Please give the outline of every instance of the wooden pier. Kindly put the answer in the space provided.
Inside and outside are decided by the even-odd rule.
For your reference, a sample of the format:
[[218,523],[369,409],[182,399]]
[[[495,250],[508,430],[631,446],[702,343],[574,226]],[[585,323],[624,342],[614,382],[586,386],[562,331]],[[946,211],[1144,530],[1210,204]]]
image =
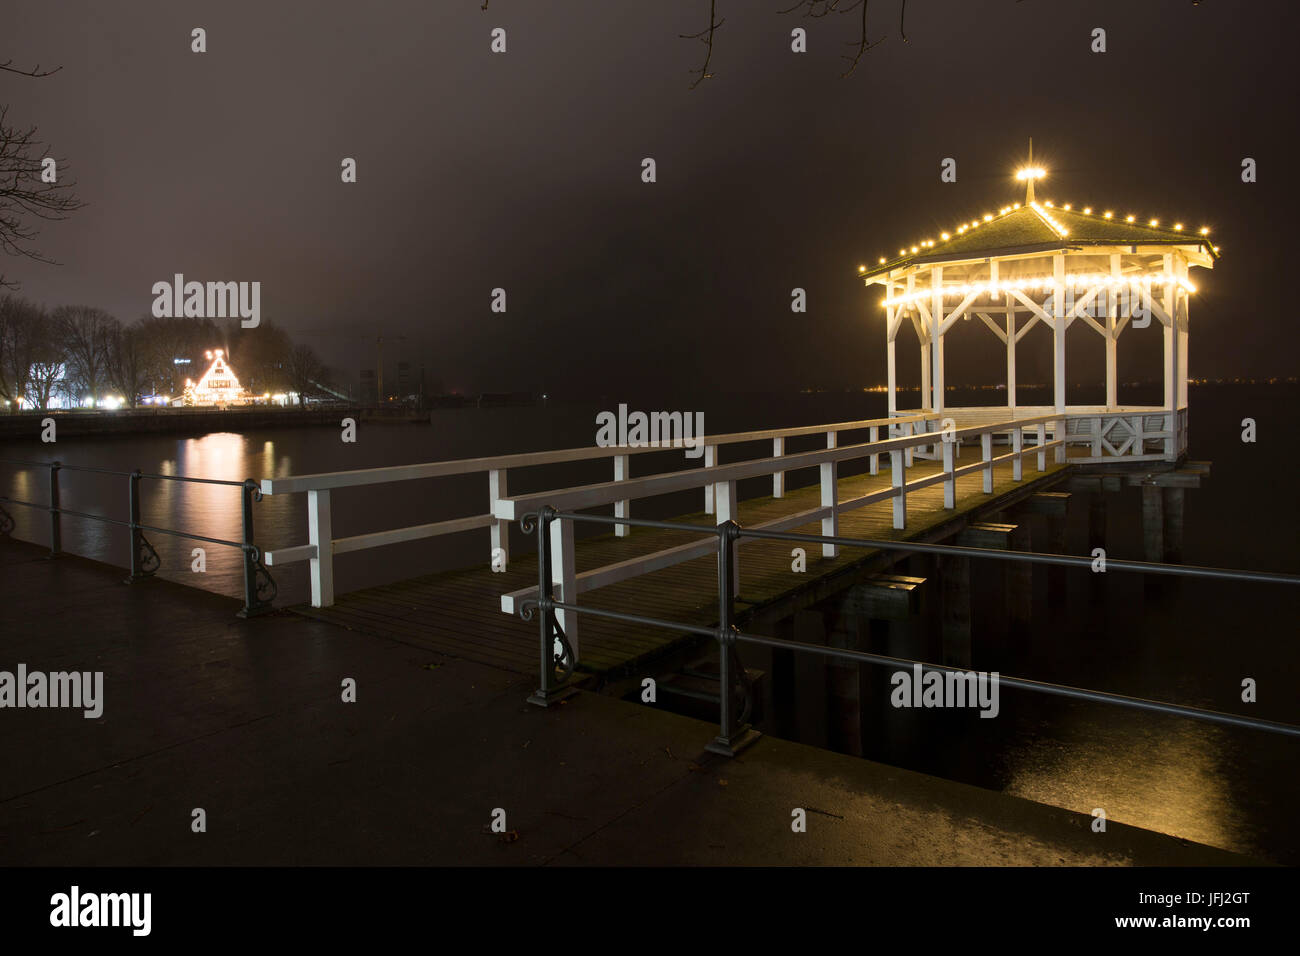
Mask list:
[[[295,608],[295,612],[362,632],[390,637],[416,646],[520,673],[535,673],[538,665],[537,627],[501,610],[501,595],[537,584],[536,553],[515,556],[506,571],[493,572],[487,563],[338,596],[332,606]],[[895,529],[892,501],[888,499],[838,514],[839,535],[888,540],[935,541],[950,539],[968,527],[1064,480],[1071,466],[1048,455],[1042,472],[1029,469],[1016,481],[1009,460],[993,466],[992,492],[985,492],[980,468],[955,478],[954,507],[946,508],[942,481],[908,493],[906,529]],[[762,611],[791,614],[848,586],[860,573],[888,567],[900,556],[876,549],[841,552],[837,557],[823,557],[817,549],[808,549],[805,572],[795,572],[791,546],[786,542],[750,541],[740,550],[737,618],[741,623]],[[603,586],[582,596],[581,604],[668,619],[695,626],[712,626],[717,620],[717,560],[710,554]],[[609,678],[631,676],[640,666],[700,639],[665,629],[587,616],[582,622],[579,670]],[[576,575],[653,555],[700,538],[700,533],[637,528],[628,536],[609,534],[577,541],[575,549]],[[738,503],[737,520],[744,526],[761,525],[817,509],[822,487],[813,485]],[[846,501],[891,490],[890,474],[845,476],[837,481],[837,500]],[[917,458],[906,472],[909,483],[943,476],[944,462]],[[954,469],[983,462],[978,441],[953,454]],[[717,516],[700,512],[673,519],[687,525],[712,526]],[[791,531],[822,534],[821,520],[791,527]]]

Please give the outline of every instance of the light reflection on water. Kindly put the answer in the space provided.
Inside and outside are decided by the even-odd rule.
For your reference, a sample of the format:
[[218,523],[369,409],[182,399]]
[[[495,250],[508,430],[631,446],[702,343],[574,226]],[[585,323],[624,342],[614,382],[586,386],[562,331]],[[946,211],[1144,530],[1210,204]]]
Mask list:
[[[1296,744],[1291,739],[1107,707],[1008,694],[1000,721],[963,721],[918,713],[889,715],[878,728],[883,746],[869,757],[1086,813],[1103,807],[1110,819],[1284,862],[1300,863]],[[989,647],[975,668],[1240,713],[1240,677],[1257,676],[1262,690],[1257,717],[1300,723],[1294,691],[1300,680],[1289,593],[1261,586],[1184,583],[1151,596],[1132,578],[1109,574],[1102,589],[1074,579],[1064,607],[1035,604],[1035,640],[1029,648]],[[341,446],[337,430],[329,427],[195,437],[138,436],[123,440],[61,439],[57,456],[67,463],[235,481],[591,444],[594,413],[604,408],[509,409],[438,413],[434,425],[363,425],[356,446]],[[1288,495],[1271,500],[1268,526],[1242,520],[1240,502],[1259,497],[1256,464],[1243,457],[1237,424],[1247,411],[1263,425],[1288,422],[1295,391],[1192,390],[1193,457],[1215,461],[1210,478],[1187,495],[1187,563],[1296,572],[1297,501]],[[464,516],[486,502],[486,478],[474,476],[334,493],[335,536]],[[167,481],[143,482],[143,522],[238,542],[242,534],[239,488]],[[467,549],[487,550],[486,533],[476,533],[344,556],[336,570],[340,591],[466,564]],[[748,397],[709,415],[710,432],[872,417],[881,414],[881,397],[823,395],[763,404]],[[234,596],[243,594],[240,551],[162,535],[150,536],[163,561],[160,576]],[[257,543],[265,549],[306,543],[305,495],[269,496],[254,506]],[[126,479],[64,472],[60,480],[65,507],[124,519],[128,511]],[[62,522],[65,549],[126,566],[126,530],[68,517]],[[798,682],[799,740],[824,745],[824,674],[804,664]],[[1134,492],[1112,506],[1108,555],[1141,559],[1140,519]],[[599,464],[566,473],[510,474],[511,490],[518,493],[608,478]],[[0,491],[20,500],[45,501],[46,474],[0,467]],[[273,569],[283,605],[307,599],[306,563]],[[47,542],[47,518],[22,508],[11,508],[20,539]],[[694,496],[675,496],[635,510],[649,518],[697,509]],[[39,442],[0,446],[0,457],[54,458]],[[1068,550],[1084,553],[1083,516],[1077,508]],[[207,573],[191,572],[192,548],[207,548]],[[1275,456],[1269,466],[1286,475],[1298,463]],[[631,407],[690,407],[678,400]]]

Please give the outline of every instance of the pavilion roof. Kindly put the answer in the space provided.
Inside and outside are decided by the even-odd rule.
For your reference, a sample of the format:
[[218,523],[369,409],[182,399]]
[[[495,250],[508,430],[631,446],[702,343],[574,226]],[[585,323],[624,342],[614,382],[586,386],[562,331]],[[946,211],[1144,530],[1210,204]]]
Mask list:
[[1219,256],[1207,235],[1127,221],[1127,217],[1107,219],[1102,213],[1067,209],[1045,202],[1004,208],[998,215],[958,224],[952,231],[902,250],[901,254],[875,266],[859,270],[858,277],[867,279],[906,265],[1002,256],[1092,245],[1197,245],[1212,259]]

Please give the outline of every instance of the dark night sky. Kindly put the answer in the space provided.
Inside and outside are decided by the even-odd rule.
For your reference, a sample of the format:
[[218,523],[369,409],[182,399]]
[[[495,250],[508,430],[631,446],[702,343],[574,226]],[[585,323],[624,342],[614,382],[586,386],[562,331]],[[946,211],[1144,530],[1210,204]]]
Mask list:
[[[180,272],[196,280],[261,280],[264,314],[312,344],[348,377],[372,361],[374,334],[403,335],[449,388],[502,390],[537,385],[562,394],[650,388],[668,394],[804,385],[855,386],[884,380],[881,295],[853,278],[856,266],[1022,197],[1011,175],[1033,135],[1036,159],[1050,170],[1038,196],[1212,227],[1225,257],[1213,272],[1193,271],[1191,375],[1296,375],[1296,319],[1282,296],[1286,244],[1298,203],[1289,161],[1295,117],[1295,17],[1288,3],[912,0],[902,43],[898,0],[871,2],[869,34],[885,37],[849,80],[838,79],[843,44],[857,35],[854,15],[808,21],[775,12],[794,0],[722,0],[711,81],[688,89],[704,48],[679,37],[707,24],[708,0],[624,2],[422,2],[47,3],[7,0],[0,58],[64,68],[44,80],[0,74],[0,95],[16,125],[36,124],[90,204],[67,222],[46,225],[37,245],[62,266],[7,260],[3,269],[39,302],[101,305],[126,320],[149,311],[152,284]],[[975,322],[948,338],[949,383],[1001,380],[1000,344]],[[1070,379],[1095,378],[1101,339],[1078,325],[1070,332]],[[1049,334],[1025,339],[1020,380],[1046,377]],[[1158,333],[1129,362],[1121,339],[1121,378],[1157,375]],[[506,287],[510,311],[493,315],[488,300],[493,286]],[[790,53],[790,29],[808,28],[810,53]],[[360,182],[341,184],[339,161],[356,156]],[[941,184],[938,166],[949,155],[958,161],[958,182]],[[808,289],[808,314],[790,313],[790,289]],[[1259,183],[1240,183],[1242,157],[1258,159]],[[189,52],[192,27],[206,27],[209,53]],[[507,28],[509,52],[491,54],[489,31]],[[1106,27],[1109,53],[1090,53],[1090,31]],[[640,182],[640,160],[655,157],[659,182]],[[915,376],[913,356],[902,351],[903,378]]]

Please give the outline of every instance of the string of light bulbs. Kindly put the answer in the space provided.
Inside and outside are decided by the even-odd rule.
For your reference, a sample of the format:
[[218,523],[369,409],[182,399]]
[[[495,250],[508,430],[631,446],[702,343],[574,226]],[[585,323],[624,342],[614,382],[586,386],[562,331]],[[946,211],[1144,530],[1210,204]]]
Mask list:
[[[987,212],[981,219],[975,219],[956,226],[952,232],[941,232],[939,242],[947,241],[970,230],[1000,218],[1021,208],[1020,202],[1001,208],[996,215]],[[1048,210],[1057,208],[1051,200],[1040,203],[1034,202],[1029,205],[1041,219],[1062,237],[1068,236],[1069,231],[1056,220]],[[910,254],[915,255],[936,246],[936,239],[927,239],[910,246]],[[1112,220],[1115,216],[1113,210],[1107,210],[1101,214],[1103,219]],[[1198,231],[1200,236],[1209,236],[1210,228],[1202,226]],[[1079,211],[1084,215],[1093,216],[1093,208],[1089,206]],[[898,249],[899,258],[909,255],[909,247]],[[1125,217],[1125,222],[1132,224],[1136,222],[1136,216],[1131,214]],[[1151,228],[1159,227],[1159,220],[1154,218],[1147,223]],[[1172,227],[1174,231],[1183,231],[1184,223],[1178,222]],[[1072,204],[1066,203],[1061,208],[1065,211],[1072,211]],[[887,263],[887,257],[881,256],[878,261],[879,266]],[[1215,244],[1212,248],[1216,256],[1220,250]],[[867,266],[861,265],[858,272],[866,272]]]
[[[932,298],[937,293],[944,297],[965,296],[973,293],[977,295],[1013,291],[1035,291],[1050,290],[1055,287],[1055,279],[1051,276],[968,284],[945,284],[938,288],[930,287],[882,300],[882,306],[889,307]],[[1108,274],[1071,274],[1064,277],[1062,285],[1073,289],[1098,287],[1115,288],[1138,285],[1146,286],[1172,284],[1194,294],[1197,290],[1192,283],[1181,277],[1165,273],[1152,273],[1139,276],[1120,277]]]

